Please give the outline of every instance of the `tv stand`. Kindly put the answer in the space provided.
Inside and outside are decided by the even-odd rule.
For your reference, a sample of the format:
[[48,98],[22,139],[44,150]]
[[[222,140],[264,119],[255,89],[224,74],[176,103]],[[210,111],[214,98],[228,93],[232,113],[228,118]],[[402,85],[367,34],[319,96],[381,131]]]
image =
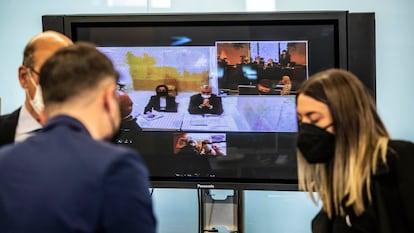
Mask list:
[[231,189],[198,189],[199,213],[199,233],[213,232],[228,233],[242,233],[241,224],[243,222],[241,218],[242,216],[242,191]]

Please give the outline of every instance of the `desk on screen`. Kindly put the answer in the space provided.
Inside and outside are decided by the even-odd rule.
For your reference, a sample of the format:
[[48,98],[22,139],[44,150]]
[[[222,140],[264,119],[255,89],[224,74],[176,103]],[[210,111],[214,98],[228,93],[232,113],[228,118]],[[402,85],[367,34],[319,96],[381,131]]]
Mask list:
[[214,131],[223,132],[238,131],[237,125],[231,115],[224,114],[220,115],[209,114],[199,115],[185,114],[184,117],[182,127],[181,129],[184,131]]
[[[157,116],[151,119],[141,114],[137,117],[137,122],[144,131],[191,131],[214,132],[297,132],[297,123],[295,103],[295,96],[265,95],[241,95],[223,96],[222,101],[224,112],[220,115],[214,115],[210,114],[206,115],[190,114],[188,112],[189,97],[195,93],[179,93],[175,100],[179,103],[178,112],[152,112]],[[140,96],[134,97],[139,93],[135,92],[132,95],[136,101],[141,99],[145,103],[149,97]],[[137,112],[143,112],[144,105],[140,105],[141,107]]]
[[137,121],[141,128],[145,131],[179,131],[181,128],[183,117],[183,113],[175,112],[157,112],[153,111],[155,116],[153,118],[149,118],[144,115],[139,115],[137,119]]

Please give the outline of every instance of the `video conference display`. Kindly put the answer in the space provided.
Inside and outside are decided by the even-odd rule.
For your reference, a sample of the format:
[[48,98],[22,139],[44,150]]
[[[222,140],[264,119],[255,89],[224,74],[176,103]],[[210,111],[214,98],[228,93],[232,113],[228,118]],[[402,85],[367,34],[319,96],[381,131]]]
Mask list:
[[[243,133],[255,139],[265,152],[265,159],[273,163],[289,161],[288,154],[293,152],[292,142],[287,146],[291,151],[282,157],[276,153],[287,145],[278,145],[279,134],[284,133],[291,135],[297,132],[297,121],[295,105],[295,97],[296,85],[307,78],[307,41],[218,41],[212,46],[169,46],[147,47],[98,47],[101,51],[111,58],[121,75],[120,82],[133,102],[132,118],[142,131],[137,133],[148,139],[163,142],[158,145],[163,147],[163,151],[150,151],[139,146],[139,151],[150,156],[160,158],[160,153],[169,158],[174,166],[161,170],[172,172],[165,176],[188,177],[206,177],[210,178],[234,176],[234,165],[251,173],[243,166],[257,166],[265,168],[264,164],[248,163],[237,157],[246,156],[235,152],[240,149],[251,150],[251,156],[255,157],[255,145],[244,147],[239,143],[243,140],[238,134]],[[211,105],[205,112],[198,106],[207,100]],[[162,95],[158,93],[161,86],[167,92]],[[208,96],[201,95],[204,88],[208,91]],[[263,138],[267,137],[274,138],[269,142]],[[283,83],[283,78],[288,78],[287,83]],[[283,92],[286,85],[287,93]],[[200,101],[195,103],[200,95]],[[227,165],[220,169],[223,163]],[[160,134],[164,136],[161,141]],[[166,162],[165,157],[162,162]]]
[[287,25],[262,21],[234,22],[225,20],[218,22],[143,22],[137,25],[115,24],[104,25],[91,23],[72,28],[73,37],[77,40],[91,41],[98,45],[98,49],[112,60],[120,74],[120,88],[132,101],[132,111],[128,119],[134,119],[122,131],[127,135],[116,142],[137,149],[147,163],[152,181],[171,181],[172,188],[179,182],[193,181],[197,182],[264,183],[274,183],[282,180],[296,183],[296,144],[297,122],[295,102],[297,87],[312,74],[323,69],[337,66],[336,33],[334,24],[296,25]]
[[[157,130],[182,131],[261,132],[297,132],[294,95],[296,84],[307,78],[306,49],[306,42],[284,42],[217,42],[216,46],[154,47],[100,47],[99,49],[112,59],[121,75],[120,83],[126,86],[127,91],[133,102],[133,116],[137,118],[138,125],[145,131]],[[191,112],[191,97],[200,93],[200,87],[204,85],[208,85],[211,89],[210,98],[221,99],[214,107],[223,109],[219,112]],[[168,96],[173,98],[177,106],[174,111],[155,109],[145,110],[151,99],[157,95],[156,87],[160,85],[166,85],[168,90]],[[295,48],[296,63],[292,60],[289,64],[281,65],[279,61],[279,51],[288,49],[288,45]],[[282,90],[286,84],[291,90],[283,95]],[[283,75],[291,82],[287,84],[281,83]],[[262,83],[267,88],[267,92],[259,89]],[[250,57],[256,57],[255,62]]]

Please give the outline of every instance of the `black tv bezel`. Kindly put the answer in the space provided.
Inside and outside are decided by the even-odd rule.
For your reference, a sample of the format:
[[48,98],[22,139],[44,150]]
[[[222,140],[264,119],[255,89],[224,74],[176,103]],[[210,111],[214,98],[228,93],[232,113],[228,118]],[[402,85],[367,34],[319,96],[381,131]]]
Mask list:
[[[244,13],[194,13],[150,14],[90,14],[68,15],[47,15],[43,16],[43,30],[53,29],[61,32],[76,41],[75,28],[89,26],[109,27],[118,26],[146,26],[191,25],[219,25],[224,22],[227,24],[244,25],[254,25],[258,23],[262,23],[286,25],[325,25],[333,25],[336,31],[335,39],[336,55],[335,68],[339,68],[350,70],[348,66],[351,57],[349,35],[350,34],[349,19],[350,13],[347,11],[314,11],[310,12],[278,12]],[[262,179],[258,180],[252,179],[244,179],[206,180],[200,179],[194,180],[169,178],[153,177],[151,181],[153,187],[160,188],[202,188],[253,190],[297,190],[297,180],[290,180]],[[375,75],[365,80],[370,90],[375,94]]]
[[336,54],[337,60],[335,63],[337,68],[348,69],[348,21],[349,11],[313,11],[311,12],[281,12],[239,13],[202,13],[158,14],[95,14],[65,15],[61,16],[62,24],[62,32],[66,35],[75,40],[77,35],[74,29],[76,27],[94,26],[97,27],[107,27],[154,26],[181,26],[198,25],[203,26],[207,25],[216,26],[220,26],[224,23],[228,25],[251,25],[264,24],[287,25],[334,25],[337,34],[336,43],[338,55]]

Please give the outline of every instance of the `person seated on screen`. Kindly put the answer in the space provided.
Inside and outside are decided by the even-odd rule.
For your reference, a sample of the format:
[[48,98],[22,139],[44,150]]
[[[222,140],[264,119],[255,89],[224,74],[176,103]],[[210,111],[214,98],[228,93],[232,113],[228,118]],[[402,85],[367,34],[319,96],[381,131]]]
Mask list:
[[208,85],[202,85],[200,89],[200,93],[194,95],[190,97],[190,101],[188,110],[190,114],[217,114],[219,115],[223,113],[223,110],[221,97],[217,96],[216,94],[212,94],[212,88]]
[[290,62],[291,56],[290,58],[290,54],[286,51],[288,50],[282,50],[282,52],[279,57],[279,62],[280,66],[285,67],[287,67]]
[[253,64],[260,65],[264,65],[264,62],[262,57],[258,56],[256,56],[254,61]]
[[151,112],[154,110],[164,112],[177,112],[177,104],[174,97],[168,94],[168,87],[167,85],[161,84],[162,85],[158,85],[155,89],[156,93],[156,95],[151,96],[149,101],[145,107],[144,110],[144,114],[148,114],[146,113]]
[[200,156],[196,141],[188,139],[185,146],[181,148],[177,155],[178,165],[177,169],[177,173],[198,177],[201,176],[208,176],[211,172],[211,167],[207,156]]
[[250,59],[249,57],[245,56],[239,56],[241,57],[240,61],[240,65],[247,65],[251,64]]
[[120,91],[119,90],[118,94],[121,116],[121,122],[119,130],[112,140],[114,143],[126,145],[134,148],[138,148],[137,147],[139,141],[139,136],[141,135],[142,129],[137,123],[136,118],[131,115],[133,103],[131,99],[127,93]]
[[226,57],[224,57],[218,56],[217,59],[218,65],[224,67],[228,65],[228,62]]
[[194,156],[198,156],[199,154],[199,153],[196,146],[197,146],[197,142],[191,139],[187,139],[189,140],[186,140],[185,145],[181,148],[177,154],[177,155],[181,155],[189,156],[187,155]]
[[272,94],[272,84],[271,80],[267,79],[264,79],[260,80],[257,86],[257,90],[259,95],[267,95]]
[[271,69],[276,67],[276,66],[272,58],[269,58],[265,64],[264,65],[264,69]]
[[281,95],[289,95],[292,88],[292,84],[289,76],[288,75],[284,75],[281,80],[280,80],[278,84],[283,86],[280,92]]

